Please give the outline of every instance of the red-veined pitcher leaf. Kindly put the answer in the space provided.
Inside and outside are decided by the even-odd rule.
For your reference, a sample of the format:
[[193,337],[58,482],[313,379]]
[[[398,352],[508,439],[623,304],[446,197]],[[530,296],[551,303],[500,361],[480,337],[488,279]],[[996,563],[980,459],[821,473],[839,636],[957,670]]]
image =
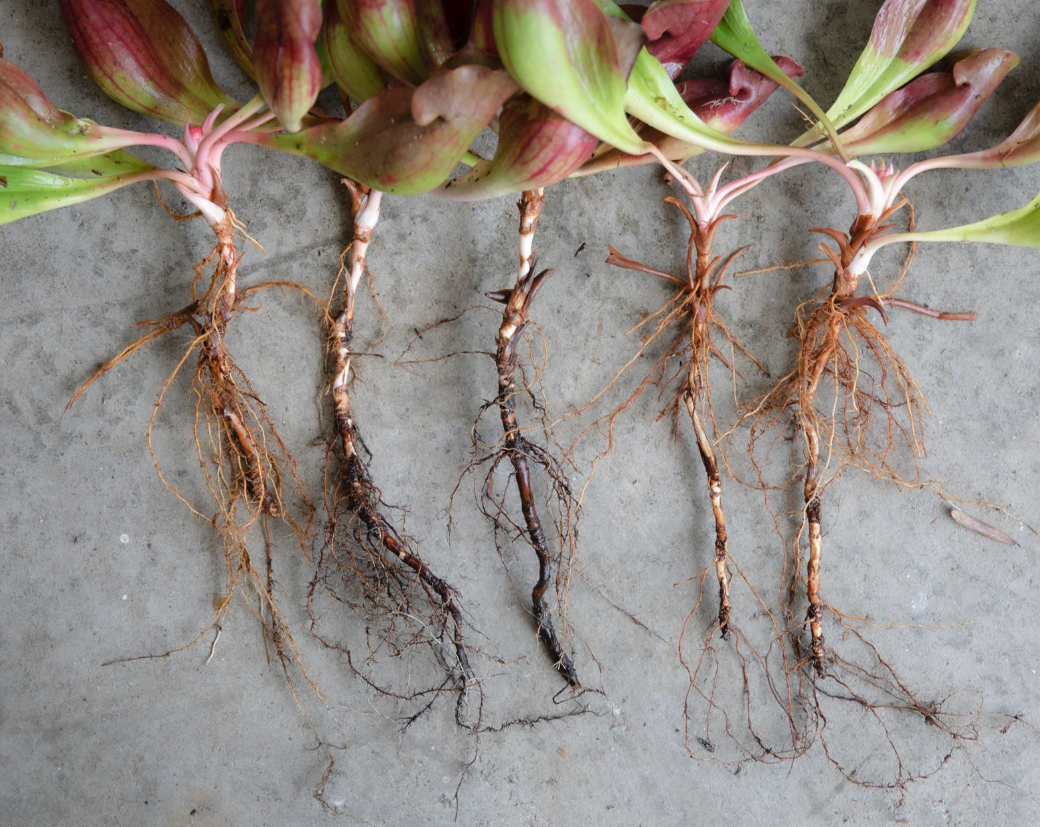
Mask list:
[[967,56],[955,63],[951,72],[938,72],[922,75],[903,88],[889,94],[866,114],[857,124],[842,134],[842,142],[851,155],[882,155],[925,151],[945,144],[959,135],[1010,70],[1019,64],[1019,57],[1015,53],[999,49],[986,49]]
[[841,93],[827,113],[837,128],[852,122],[891,92],[897,89],[944,57],[959,42],[973,15],[977,0],[886,0],[876,18],[868,44],[855,65]]
[[347,24],[352,38],[382,69],[403,82],[417,86],[432,76],[434,72],[453,53],[452,40],[441,0],[338,0],[340,15]]
[[103,154],[114,146],[107,138],[104,128],[89,121],[79,119],[54,107],[38,84],[17,65],[0,58],[0,155],[5,165],[40,167],[47,162]]
[[196,36],[181,15],[163,0],[60,0],[62,18],[77,53],[91,78],[108,96],[130,109],[160,120],[181,125],[186,123],[201,124],[212,110],[222,104],[230,111],[238,105],[220,89],[213,79],[206,56]]
[[572,174],[591,154],[599,141],[595,137],[527,95],[521,95],[508,102],[500,115],[499,140],[494,158],[480,162],[465,174],[445,184],[437,194],[452,200],[477,200],[496,197],[510,193],[550,186]]
[[322,19],[321,0],[256,0],[256,30],[253,43],[253,63],[257,81],[261,94],[284,128],[290,132],[299,131],[303,118],[313,105],[322,87],[323,75],[321,63],[315,44],[321,31]]

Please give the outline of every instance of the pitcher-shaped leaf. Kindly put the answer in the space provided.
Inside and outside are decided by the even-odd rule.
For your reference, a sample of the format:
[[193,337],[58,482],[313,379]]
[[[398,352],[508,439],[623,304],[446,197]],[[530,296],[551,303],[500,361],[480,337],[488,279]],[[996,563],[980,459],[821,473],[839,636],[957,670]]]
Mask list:
[[922,75],[903,88],[889,94],[863,117],[856,125],[842,134],[843,145],[851,155],[882,155],[925,151],[945,144],[960,134],[1008,72],[1019,64],[1020,58],[1015,53],[999,49],[985,49],[969,55],[954,64],[951,72],[938,72]]
[[[774,80],[747,66],[739,60],[733,60],[725,71],[728,80],[691,80],[677,84],[677,90],[690,108],[708,126],[725,135],[732,135],[769,97],[779,86]],[[804,75],[804,69],[792,59],[782,56],[772,56],[772,60],[788,78],[798,78]]]
[[961,38],[973,15],[977,0],[886,0],[876,18],[869,42],[854,67],[839,97],[828,111],[828,115],[838,128],[851,122],[875,105],[884,97],[934,64],[948,53]]
[[417,86],[432,76],[434,72],[453,53],[452,40],[441,0],[337,0],[341,17],[347,24],[351,37],[382,69],[403,82]]
[[619,17],[605,15],[595,0],[495,0],[493,19],[496,44],[503,63],[520,86],[533,97],[600,139],[626,152],[641,154],[648,150],[625,118],[626,81],[637,54],[647,54],[640,50],[646,35],[618,9]]
[[[731,135],[778,88],[778,84],[739,61],[732,61],[726,71],[729,81],[702,79],[691,80],[675,85],[678,92],[691,111],[703,121],[706,126],[724,135]],[[604,146],[577,172],[579,176],[606,170],[656,162],[652,155],[632,156],[608,146]],[[657,146],[669,160],[680,162],[687,160],[706,151],[699,146],[689,144],[651,128],[640,126],[639,131],[644,140]],[[778,56],[772,59],[791,77],[800,77],[803,73],[802,67],[789,58]]]
[[565,178],[583,164],[596,147],[598,139],[527,95],[521,95],[507,103],[500,116],[499,142],[493,159],[481,161],[465,174],[448,182],[437,194],[452,200],[479,200],[552,185]]
[[106,145],[104,131],[100,126],[74,117],[54,107],[37,83],[15,64],[0,58],[0,154],[5,156],[4,163],[19,166],[41,166],[43,162],[79,156],[101,154],[111,147]]
[[707,42],[729,6],[731,0],[656,0],[641,16],[640,22],[649,37],[649,42],[646,47],[650,54],[658,59],[673,79],[679,75],[700,47]]
[[247,6],[246,0],[205,0],[212,14],[214,22],[229,53],[250,78],[255,80],[252,47],[245,35],[244,24]]
[[339,1],[328,0],[321,40],[324,45],[333,79],[339,87],[355,102],[361,103],[387,89],[391,83],[391,79],[351,38],[349,29],[339,9]]
[[322,124],[291,135],[249,134],[243,139],[275,149],[310,158],[360,183],[392,194],[411,195],[426,192],[444,181],[467,152],[472,141],[491,120],[505,101],[517,91],[517,86],[503,70],[496,71],[480,66],[465,66],[457,69],[441,71],[417,89],[400,87],[386,91],[366,101],[347,120]]
[[256,0],[256,29],[253,45],[253,59],[257,82],[262,96],[285,129],[290,132],[298,131],[303,118],[313,105],[322,87],[322,66],[315,45],[321,30],[322,18],[321,0]]
[[183,18],[164,0],[59,0],[63,21],[78,55],[92,80],[110,97],[130,109],[160,120],[181,125],[186,123],[201,124],[212,110],[222,104],[229,110],[238,107],[214,82],[202,45]]

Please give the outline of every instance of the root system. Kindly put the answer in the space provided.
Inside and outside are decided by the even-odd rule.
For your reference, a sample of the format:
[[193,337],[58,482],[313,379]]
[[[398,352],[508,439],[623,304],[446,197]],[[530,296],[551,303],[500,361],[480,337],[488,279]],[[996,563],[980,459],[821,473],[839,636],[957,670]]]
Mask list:
[[[354,239],[341,261],[340,279],[344,282],[341,308],[330,324],[332,395],[336,439],[341,452],[337,470],[326,474],[327,529],[307,596],[313,634],[326,647],[346,654],[350,667],[381,693],[412,700],[452,687],[461,690],[475,679],[464,636],[465,624],[457,590],[434,573],[418,553],[415,541],[397,530],[386,515],[387,507],[369,474],[369,457],[351,408],[350,386],[355,307],[358,286],[366,270],[366,255],[379,212],[380,194],[345,180],[351,194],[354,218]],[[364,610],[368,617],[366,663],[372,663],[383,646],[397,656],[413,645],[432,646],[437,660],[447,672],[447,680],[428,691],[406,692],[373,681],[344,645],[319,629],[319,598],[324,595],[341,604]]]
[[[556,669],[572,689],[582,688],[577,671],[553,622],[553,607],[548,595],[555,579],[556,602],[564,612],[567,597],[569,565],[564,563],[563,551],[573,530],[575,504],[563,470],[553,457],[526,437],[517,420],[516,401],[518,393],[517,371],[524,332],[530,322],[530,310],[536,296],[553,271],[534,272],[533,238],[544,201],[542,190],[524,192],[518,206],[520,213],[520,260],[517,281],[512,289],[488,293],[488,297],[504,305],[495,354],[498,388],[493,405],[499,410],[503,433],[501,444],[473,465],[489,464],[481,493],[481,508],[495,528],[497,544],[499,533],[524,533],[537,558],[539,575],[530,595],[539,640],[548,652]],[[531,464],[542,467],[559,506],[555,521],[561,544],[560,553],[553,554],[538,512],[537,498],[532,485]],[[523,516],[523,528],[509,517],[504,501],[494,496],[494,478],[499,466],[506,461],[510,464]]]

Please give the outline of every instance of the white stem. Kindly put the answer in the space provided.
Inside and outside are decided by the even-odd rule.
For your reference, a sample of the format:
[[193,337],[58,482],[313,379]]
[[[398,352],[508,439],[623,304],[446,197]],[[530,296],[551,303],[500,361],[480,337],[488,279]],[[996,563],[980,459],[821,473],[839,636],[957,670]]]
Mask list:
[[883,235],[862,246],[853,259],[848,269],[848,273],[853,276],[861,276],[867,269],[874,254],[884,246],[897,243],[911,243],[921,240],[918,233],[896,233],[889,235]]
[[364,202],[355,219],[354,240],[352,248],[352,266],[349,287],[351,294],[355,293],[366,266],[366,256],[372,233],[379,219],[381,202],[382,192],[377,190],[371,190],[365,198]]
[[[352,307],[357,288],[366,268],[366,257],[373,231],[379,219],[382,192],[371,189],[364,199],[354,219],[354,238],[351,249],[351,271],[346,285],[347,299],[337,324],[340,330],[345,330],[352,320],[347,318],[348,306]],[[349,381],[351,366],[350,351],[345,338],[341,338],[338,345],[337,360],[340,368],[333,380],[333,393],[335,398],[344,393]]]
[[175,185],[182,195],[200,211],[210,225],[215,227],[225,221],[227,217],[226,211],[221,207],[213,202],[208,198],[184,186],[183,184],[177,183]]
[[[530,273],[533,253],[533,240],[537,223],[540,216],[540,210],[526,213],[522,216],[519,232],[519,259],[517,283],[521,281]],[[544,194],[544,188],[538,188],[535,192],[540,200]]]
[[859,173],[866,184],[871,214],[874,218],[878,218],[884,211],[888,193],[879,176],[874,170],[857,160],[850,160],[847,166]]

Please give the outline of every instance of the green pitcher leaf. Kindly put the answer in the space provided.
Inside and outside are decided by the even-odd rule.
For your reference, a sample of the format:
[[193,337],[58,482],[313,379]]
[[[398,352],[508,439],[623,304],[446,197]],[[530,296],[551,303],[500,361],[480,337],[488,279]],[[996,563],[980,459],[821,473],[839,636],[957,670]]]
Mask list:
[[84,176],[92,175],[96,177],[119,175],[135,172],[143,172],[155,169],[153,165],[123,150],[119,150],[102,155],[83,158],[76,158],[58,163],[48,165],[46,169],[53,171],[57,174],[77,176]]
[[[626,111],[647,125],[663,133],[686,143],[703,149],[733,154],[762,154],[741,151],[752,146],[731,138],[706,125],[686,104],[662,64],[643,49],[629,79],[629,85],[624,99]],[[617,148],[629,154],[641,155],[646,153],[645,144],[634,152],[610,141]]]
[[[625,115],[627,69],[638,41],[646,37],[637,25],[617,17],[608,18],[594,0],[494,0],[493,23],[496,45],[504,65],[520,86],[533,97],[598,138],[626,152],[644,154],[647,147],[631,127]],[[653,60],[645,51],[639,49],[638,54]]]
[[361,103],[385,90],[390,84],[391,79],[351,38],[349,28],[339,9],[341,0],[328,0],[321,40],[325,49],[334,81],[353,101]]
[[953,228],[936,231],[904,234],[899,237],[909,240],[928,242],[963,242],[1000,244],[1013,246],[1040,247],[1040,194],[1025,207],[996,215],[982,221]]
[[[729,137],[778,88],[778,84],[735,59],[724,72],[728,80],[696,79],[675,84],[679,94],[688,107],[710,128]],[[607,170],[657,162],[653,155],[631,156],[604,144],[576,173],[581,176]],[[671,161],[682,162],[704,152],[703,147],[692,145],[644,125],[640,125],[636,128],[643,139],[656,146]],[[798,64],[786,57],[778,56],[773,59],[792,77],[802,76],[803,70]]]
[[417,86],[432,76],[453,51],[451,35],[441,0],[337,0],[340,15],[347,25],[354,42],[363,49],[374,62],[391,75],[406,83]]

